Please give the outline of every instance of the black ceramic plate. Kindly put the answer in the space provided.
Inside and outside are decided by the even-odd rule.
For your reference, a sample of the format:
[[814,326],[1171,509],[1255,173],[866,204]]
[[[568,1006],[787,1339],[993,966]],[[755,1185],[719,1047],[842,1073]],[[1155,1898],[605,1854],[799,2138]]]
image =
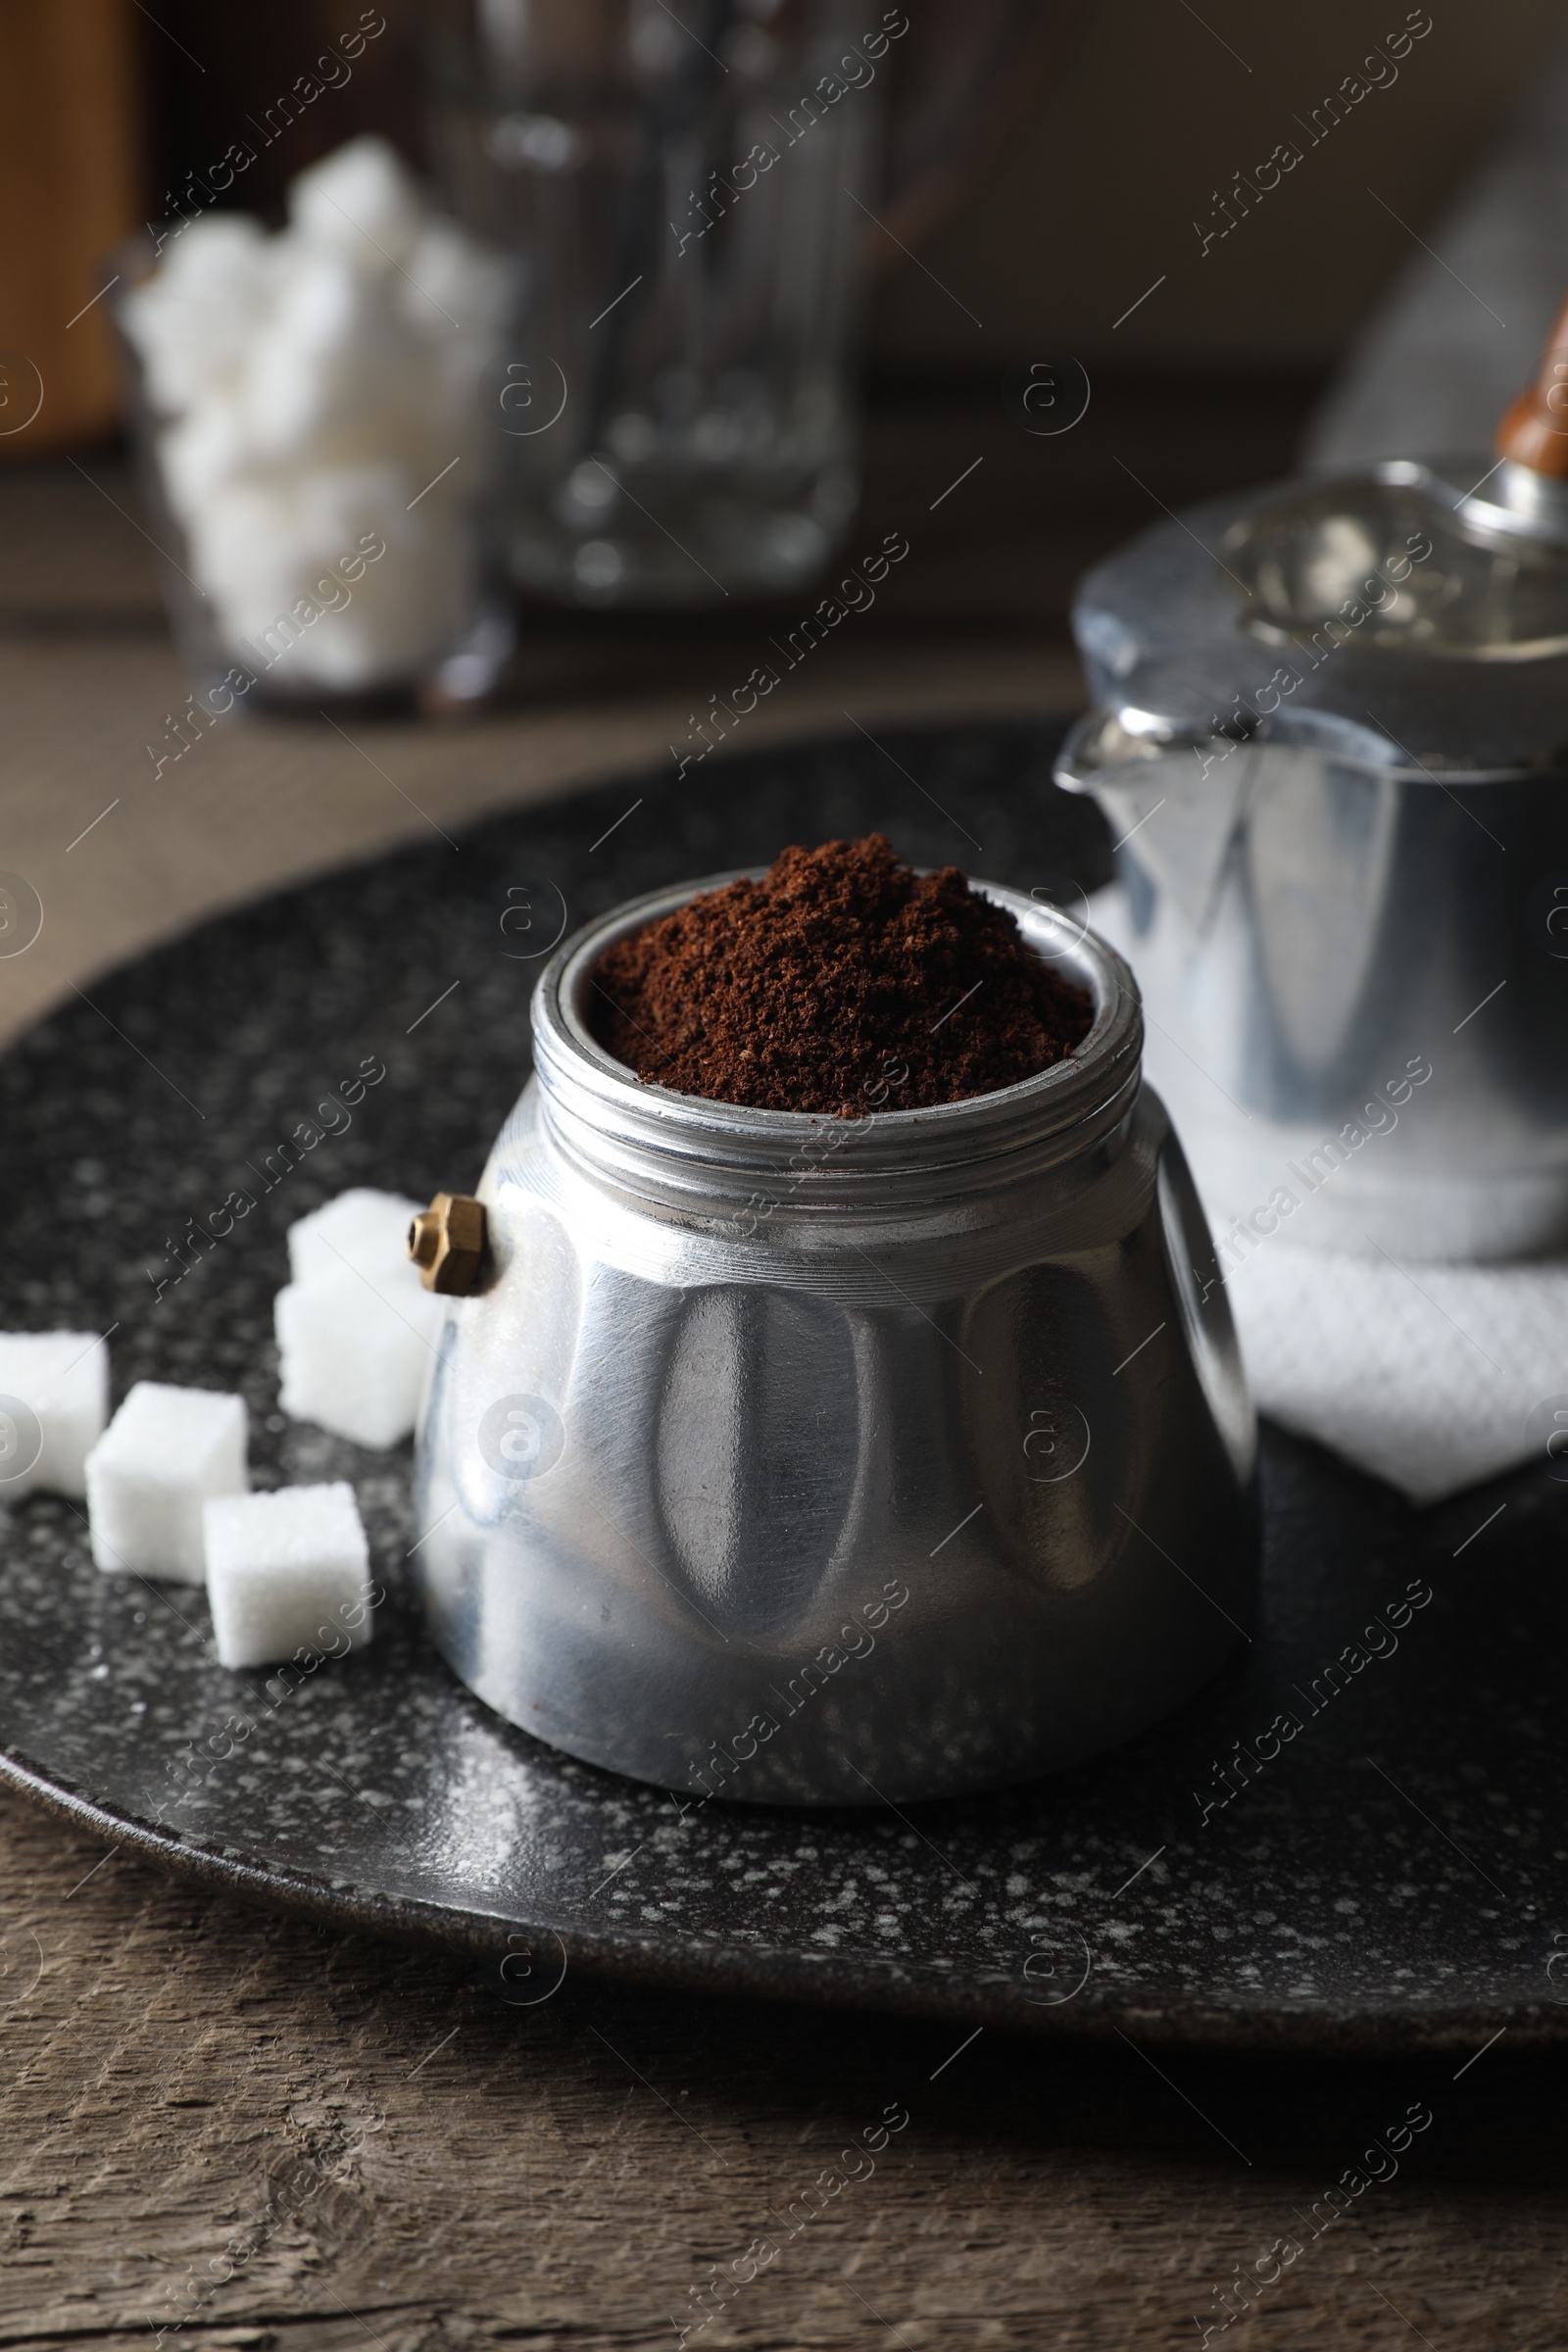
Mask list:
[[[670,1797],[564,1759],[495,1720],[428,1651],[407,1595],[409,1451],[370,1455],[278,1415],[270,1317],[288,1222],[350,1183],[427,1193],[471,1183],[528,1067],[527,999],[541,955],[567,925],[666,881],[766,858],[783,844],[881,826],[906,856],[1074,898],[1109,872],[1095,814],[1049,784],[1051,739],[1018,727],[812,748],[602,791],[390,858],[224,918],[107,980],[29,1035],[0,1067],[1,1328],[112,1327],[116,1396],[140,1376],[244,1391],[259,1483],[352,1477],[387,1592],[371,1648],[270,1701],[264,1679],[215,1665],[202,1594],[97,1572],[76,1511],[41,1494],[0,1513],[0,1768],[16,1784],[156,1861],[368,1929],[428,1935],[479,1953],[510,1999],[547,1998],[568,1965],[691,1984],[927,2010],[973,2022],[1236,2042],[1360,2046],[1562,2033],[1568,1973],[1568,1776],[1558,1716],[1568,1605],[1568,1490],[1534,1471],[1423,1514],[1311,1448],[1271,1434],[1264,1449],[1267,1553],[1262,1629],[1244,1665],[1177,1719],[1107,1760],[992,1798],[914,1810],[803,1815],[713,1805],[681,1819]],[[258,1193],[274,1147],[365,1061],[387,1069],[335,1134],[205,1251],[178,1247],[241,1184]],[[1268,1728],[1285,1712],[1302,1728],[1283,1746]]]

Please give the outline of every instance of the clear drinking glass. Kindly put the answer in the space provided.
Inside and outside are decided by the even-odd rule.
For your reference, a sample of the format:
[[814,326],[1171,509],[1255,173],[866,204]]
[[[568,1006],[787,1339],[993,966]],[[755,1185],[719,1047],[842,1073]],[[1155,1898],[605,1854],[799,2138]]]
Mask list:
[[506,452],[495,528],[504,535],[506,568],[518,588],[591,606],[691,606],[786,590],[814,576],[833,554],[858,499],[854,393],[857,319],[855,256],[874,193],[888,68],[907,17],[857,0],[428,0],[433,159],[444,201],[461,220],[521,257],[519,315],[497,393]]

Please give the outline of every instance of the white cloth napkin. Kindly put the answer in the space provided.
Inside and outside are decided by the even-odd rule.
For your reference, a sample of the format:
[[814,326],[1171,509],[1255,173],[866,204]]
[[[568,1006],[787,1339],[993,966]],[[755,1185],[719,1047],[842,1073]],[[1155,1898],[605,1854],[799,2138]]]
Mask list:
[[[1230,1271],[1226,1288],[1258,1411],[1396,1487],[1416,1505],[1429,1504],[1532,1459],[1551,1459],[1568,1482],[1568,1259],[1466,1265],[1354,1256],[1293,1247],[1276,1234],[1264,1241]],[[1137,968],[1136,944],[1121,888],[1113,883],[1089,901],[1089,922]],[[1222,1232],[1229,1220],[1207,1201],[1211,1228]]]
[[1568,1478],[1568,1263],[1561,1261],[1477,1266],[1369,1259],[1302,1250],[1271,1237],[1237,1267],[1226,1286],[1258,1409],[1396,1486],[1415,1504],[1429,1504],[1534,1457],[1545,1460],[1548,1442]]

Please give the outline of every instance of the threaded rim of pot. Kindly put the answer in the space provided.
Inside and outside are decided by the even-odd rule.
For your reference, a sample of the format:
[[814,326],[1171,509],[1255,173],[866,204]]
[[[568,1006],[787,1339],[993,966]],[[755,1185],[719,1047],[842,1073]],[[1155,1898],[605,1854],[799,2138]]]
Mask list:
[[587,1020],[593,974],[608,947],[709,892],[766,870],[752,867],[688,882],[632,901],[581,929],[558,949],[537,983],[532,1005],[535,1067],[543,1122],[553,1141],[582,1167],[678,1205],[722,1207],[762,1185],[785,1215],[877,1203],[916,1193],[947,1197],[1070,1158],[1124,1117],[1138,1092],[1143,1035],[1141,1003],[1132,972],[1111,948],[1073,917],[1005,887],[971,876],[971,887],[1014,916],[1029,945],[1091,998],[1095,1010],[1087,1036],[1065,1059],[1011,1086],[920,1109],[871,1111],[857,1119],[722,1102],[642,1081],[594,1038]]

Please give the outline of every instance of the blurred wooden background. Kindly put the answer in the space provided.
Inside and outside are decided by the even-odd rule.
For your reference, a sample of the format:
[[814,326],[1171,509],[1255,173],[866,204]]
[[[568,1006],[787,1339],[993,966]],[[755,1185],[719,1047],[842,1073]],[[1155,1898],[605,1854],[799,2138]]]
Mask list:
[[[1356,105],[1236,236],[1201,251],[1195,220],[1209,221],[1221,193],[1298,127],[1378,42],[1429,13],[1395,1],[1369,16],[1364,0],[1318,0],[1313,9],[1261,8],[1242,0],[1023,0],[1039,23],[997,112],[1002,133],[987,157],[945,191],[950,207],[911,259],[894,254],[875,300],[872,368],[881,377],[992,377],[1018,354],[1074,352],[1094,372],[1323,375],[1566,26],[1560,0],[1494,0],[1490,7],[1442,8],[1389,81]],[[15,431],[27,378],[0,390],[0,460],[69,446],[109,429],[113,404],[105,323],[98,310],[66,324],[102,282],[96,265],[122,233],[173,210],[187,186],[362,14],[349,0],[271,0],[267,10],[215,11],[196,0],[0,0],[0,357],[29,356],[51,386],[37,422]],[[245,175],[244,202],[276,204],[285,180],[318,155],[368,126],[390,130],[416,158],[421,149],[414,0],[385,0],[364,16],[386,21],[344,83],[316,100]],[[910,0],[916,36],[939,25],[944,0]]]

